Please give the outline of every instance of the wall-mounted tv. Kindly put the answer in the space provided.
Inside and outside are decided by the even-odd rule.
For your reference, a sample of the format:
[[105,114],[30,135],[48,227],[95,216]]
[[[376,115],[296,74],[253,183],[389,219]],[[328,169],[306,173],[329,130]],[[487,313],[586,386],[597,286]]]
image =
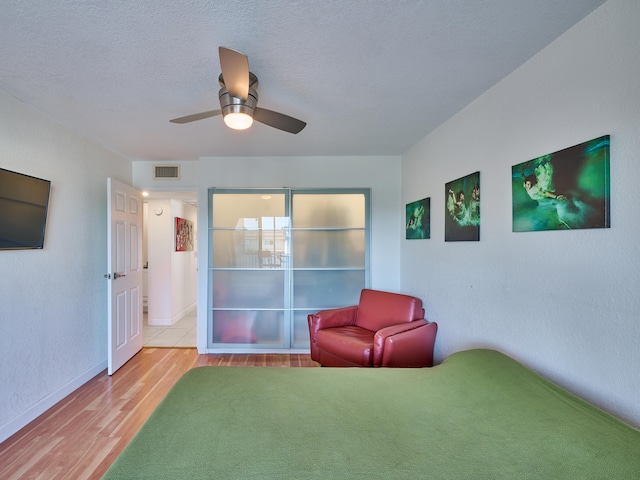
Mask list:
[[0,168],[0,250],[33,249],[43,249],[46,220],[49,200],[50,186],[50,181],[15,172]]

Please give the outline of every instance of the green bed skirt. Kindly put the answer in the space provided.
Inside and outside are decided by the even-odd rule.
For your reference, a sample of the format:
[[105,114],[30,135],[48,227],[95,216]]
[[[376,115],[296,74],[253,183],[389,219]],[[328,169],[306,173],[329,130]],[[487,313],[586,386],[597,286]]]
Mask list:
[[105,475],[105,479],[441,479],[640,479],[640,432],[537,375],[509,357],[495,351],[478,349],[455,353],[437,367],[421,369],[275,368],[202,367],[188,371],[176,384]]

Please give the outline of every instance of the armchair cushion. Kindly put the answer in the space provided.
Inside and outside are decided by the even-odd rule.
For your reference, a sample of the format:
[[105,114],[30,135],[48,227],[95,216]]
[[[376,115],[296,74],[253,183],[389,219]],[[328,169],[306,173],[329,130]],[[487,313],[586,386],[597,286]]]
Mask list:
[[424,321],[424,311],[421,300],[410,296],[373,290],[364,289],[361,294],[359,305],[330,310],[324,310],[308,316],[311,350],[311,358],[325,366],[406,367],[417,367],[433,365],[433,346],[438,325]]
[[370,331],[356,326],[345,326],[319,330],[317,338],[317,344],[320,349],[325,351],[354,364],[359,365],[371,365],[373,361],[373,343],[375,332]]

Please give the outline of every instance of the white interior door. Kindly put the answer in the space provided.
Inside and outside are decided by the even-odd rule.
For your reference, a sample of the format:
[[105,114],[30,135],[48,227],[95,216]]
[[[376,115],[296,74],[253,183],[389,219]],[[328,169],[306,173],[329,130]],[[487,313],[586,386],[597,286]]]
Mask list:
[[108,264],[109,272],[106,276],[108,280],[108,373],[110,376],[142,348],[142,224],[143,220],[141,192],[116,180],[108,178]]

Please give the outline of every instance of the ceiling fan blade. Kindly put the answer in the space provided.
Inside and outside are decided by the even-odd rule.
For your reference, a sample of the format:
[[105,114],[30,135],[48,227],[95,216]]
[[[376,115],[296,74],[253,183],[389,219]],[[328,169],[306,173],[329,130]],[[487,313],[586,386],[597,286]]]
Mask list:
[[175,123],[182,124],[204,119],[215,116],[221,114],[221,110],[214,110],[212,111],[203,112],[182,117],[170,120],[171,123]]
[[223,80],[228,92],[233,96],[246,100],[249,92],[249,69],[247,56],[240,52],[224,47],[219,47],[219,54]]
[[267,125],[290,133],[296,134],[306,127],[306,122],[297,119],[281,113],[262,108],[256,107],[254,114],[254,120]]

